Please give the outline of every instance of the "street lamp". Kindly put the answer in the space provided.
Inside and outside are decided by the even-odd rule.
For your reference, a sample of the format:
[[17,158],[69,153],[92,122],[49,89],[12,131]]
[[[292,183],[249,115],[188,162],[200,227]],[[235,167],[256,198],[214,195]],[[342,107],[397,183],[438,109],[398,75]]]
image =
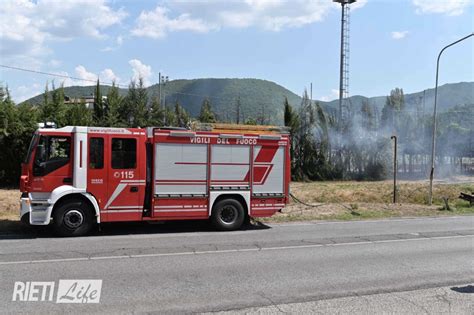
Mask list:
[[431,167],[430,176],[429,199],[429,205],[433,204],[432,203],[432,193],[433,183],[435,164],[435,151],[436,139],[435,141],[436,135],[437,122],[436,118],[437,102],[438,76],[439,70],[439,64],[440,58],[443,52],[448,48],[460,42],[465,40],[474,35],[474,33],[472,33],[444,47],[440,52],[437,59],[436,77],[435,94],[434,104],[433,123],[432,142]]
[[[161,75],[161,71],[159,74],[159,99],[160,105],[163,104],[163,108],[164,109],[166,110],[166,94],[164,90],[165,87],[167,82],[169,82],[169,77],[167,76]],[[166,118],[166,114],[165,112],[164,121],[165,125],[167,123]],[[163,87],[163,98],[162,97],[162,85]],[[163,101],[163,103],[162,104],[162,99]]]
[[167,76],[161,76],[161,82],[163,85],[163,107],[166,108],[166,95],[165,88],[168,81],[169,83],[169,77]]

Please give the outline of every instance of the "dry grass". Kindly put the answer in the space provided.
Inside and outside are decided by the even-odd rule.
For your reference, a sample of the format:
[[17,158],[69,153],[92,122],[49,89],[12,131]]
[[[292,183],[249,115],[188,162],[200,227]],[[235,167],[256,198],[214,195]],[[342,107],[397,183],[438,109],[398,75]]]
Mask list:
[[21,193],[17,190],[9,189],[0,189],[0,220],[18,220],[19,214],[20,201],[20,197]]
[[[459,183],[448,183],[436,182],[433,191],[434,205],[427,206],[428,183],[424,181],[401,181],[398,185],[398,204],[392,204],[393,192],[393,182],[389,181],[369,182],[356,182],[352,181],[338,182],[326,182],[292,183],[291,191],[297,198],[306,203],[317,205],[317,207],[310,207],[294,202],[284,208],[282,212],[270,218],[264,218],[266,222],[298,221],[327,219],[336,220],[347,220],[371,218],[451,215],[456,214],[474,214],[474,207],[469,207],[469,203],[458,198],[460,192],[474,193],[474,183],[472,179]],[[441,211],[442,197],[448,197],[453,211]]]
[[[292,183],[291,188],[291,192],[298,198],[306,202],[313,203],[391,203],[393,194],[393,183],[389,181],[365,182],[344,181],[340,182],[321,182],[299,183]],[[427,204],[428,184],[426,181],[402,181],[398,183],[398,203],[417,204]],[[435,204],[441,204],[443,197],[448,197],[451,201],[455,201],[458,197],[460,192],[474,192],[474,179],[470,182],[445,184],[443,183],[435,183],[433,193]]]
[[283,209],[281,213],[278,213],[272,217],[268,218],[263,218],[262,221],[267,222],[307,221],[312,220],[353,220],[381,218],[400,217],[433,216],[446,216],[470,214],[474,214],[474,207],[469,207],[467,202],[461,202],[451,211],[442,211],[440,206],[433,205],[433,206],[410,204],[395,204],[373,203],[347,203],[335,204],[337,203],[324,204],[315,208],[293,203]]
[[[284,221],[305,220],[338,219],[344,220],[355,219],[406,216],[435,215],[474,214],[474,207],[469,207],[468,203],[458,199],[459,192],[474,193],[474,179],[461,183],[436,183],[434,187],[434,206],[427,206],[427,199],[428,183],[424,181],[400,181],[399,186],[399,204],[392,205],[392,181],[368,182],[356,182],[352,181],[340,182],[291,183],[291,191],[296,197],[307,203],[324,205],[317,207],[309,207],[294,203],[287,206],[281,213],[263,221]],[[19,202],[20,194],[18,190],[12,190],[0,189],[0,222],[9,223],[19,220]],[[440,211],[442,203],[442,197],[448,197],[451,205],[455,207],[453,211]]]

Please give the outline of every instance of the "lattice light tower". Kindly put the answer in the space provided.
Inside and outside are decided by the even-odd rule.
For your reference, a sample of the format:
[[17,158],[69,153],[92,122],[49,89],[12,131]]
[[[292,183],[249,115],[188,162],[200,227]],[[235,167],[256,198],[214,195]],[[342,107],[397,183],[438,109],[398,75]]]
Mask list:
[[350,4],[356,2],[356,0],[334,0],[332,1],[341,4],[341,36],[340,59],[340,75],[339,98],[339,111],[338,113],[340,123],[343,118],[343,100],[348,98],[349,94],[349,61],[350,45],[349,47],[350,39]]

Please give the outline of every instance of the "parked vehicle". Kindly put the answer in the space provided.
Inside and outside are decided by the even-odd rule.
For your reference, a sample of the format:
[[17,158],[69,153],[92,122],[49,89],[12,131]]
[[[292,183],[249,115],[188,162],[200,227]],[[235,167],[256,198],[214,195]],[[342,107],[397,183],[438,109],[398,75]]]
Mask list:
[[103,222],[132,221],[210,219],[218,230],[236,230],[251,217],[267,217],[282,209],[288,201],[290,173],[289,135],[280,129],[272,127],[213,124],[194,131],[171,128],[111,128],[70,126],[61,128],[39,128],[32,139],[26,160],[22,167],[20,186],[22,192],[21,203],[21,219],[32,225],[51,225],[59,235],[74,236],[87,234],[97,224]]

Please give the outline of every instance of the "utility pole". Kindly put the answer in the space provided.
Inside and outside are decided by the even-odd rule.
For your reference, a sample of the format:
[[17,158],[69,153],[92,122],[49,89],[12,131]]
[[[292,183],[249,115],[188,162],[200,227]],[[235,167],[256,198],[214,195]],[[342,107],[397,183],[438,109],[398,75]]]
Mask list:
[[240,124],[241,107],[240,97],[240,93],[239,93],[237,101],[236,116],[236,124]]
[[426,88],[423,92],[422,112],[421,117],[422,117],[421,121],[422,135],[422,144],[423,142],[422,150],[422,165],[423,173],[425,169],[426,170],[426,145],[425,147],[426,139],[426,124],[424,119],[425,113],[425,106]]
[[356,2],[356,0],[333,0],[333,2],[340,3],[342,8],[341,13],[341,32],[340,39],[341,37],[340,56],[340,69],[339,92],[339,110],[338,117],[339,123],[342,123],[343,115],[342,113],[343,109],[343,99],[348,97],[349,73],[349,41],[350,19],[350,4]]
[[437,59],[436,75],[435,96],[434,103],[433,122],[432,141],[431,164],[430,178],[429,195],[429,205],[433,204],[432,203],[432,194],[433,184],[435,165],[435,152],[436,142],[437,116],[437,98],[438,82],[439,66],[440,58],[443,52],[448,48],[452,46],[473,36],[474,36],[474,32],[444,47],[440,52]]
[[161,72],[159,72],[159,97],[160,107],[161,105],[161,100],[162,102],[161,93]]
[[394,140],[394,149],[393,168],[394,177],[393,180],[393,202],[394,204],[397,203],[397,169],[398,171],[397,162],[397,136],[394,135],[390,137],[392,138],[390,139]]

